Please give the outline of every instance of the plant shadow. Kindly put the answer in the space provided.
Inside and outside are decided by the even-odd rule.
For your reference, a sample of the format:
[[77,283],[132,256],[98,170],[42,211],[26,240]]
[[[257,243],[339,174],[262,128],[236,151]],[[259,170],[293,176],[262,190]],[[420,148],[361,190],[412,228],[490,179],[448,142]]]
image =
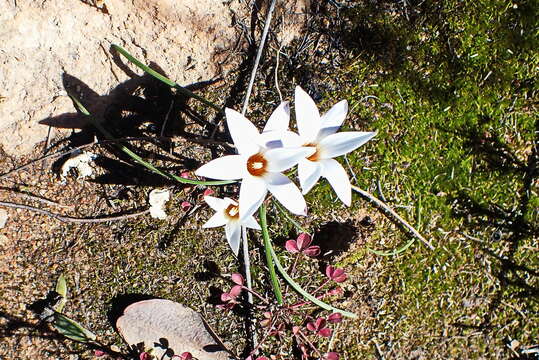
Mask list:
[[[539,173],[539,122],[536,122],[536,136],[531,150],[525,159],[519,158],[510,146],[495,134],[484,134],[477,128],[469,128],[459,134],[465,137],[472,152],[478,157],[480,165],[475,171],[498,175],[501,184],[508,175],[520,179],[520,188],[516,189],[507,181],[507,191],[512,191],[518,202],[518,206],[509,208],[488,199],[478,198],[469,192],[461,191],[448,199],[454,206],[453,215],[466,220],[471,228],[481,229],[486,232],[491,230],[491,236],[480,243],[479,248],[494,264],[492,274],[499,281],[499,287],[492,299],[481,323],[471,327],[481,329],[491,329],[491,319],[508,295],[527,301],[537,303],[539,298],[539,272],[532,258],[515,260],[523,245],[529,244],[539,236],[539,227],[533,219],[537,209],[530,200],[536,186]],[[501,241],[506,247],[502,254],[498,251]],[[471,325],[458,323],[458,327],[469,328]]]
[[[143,158],[151,158],[159,164],[166,164],[168,170],[175,172],[194,170],[201,165],[194,151],[190,153],[177,146],[177,140],[202,145],[213,151],[219,146],[226,151],[232,151],[225,141],[230,140],[221,132],[217,131],[216,125],[206,120],[205,115],[198,113],[185,96],[147,74],[139,76],[132,72],[115,51],[111,50],[114,61],[130,78],[102,97],[81,80],[67,73],[62,74],[64,87],[69,94],[79,99],[92,115],[93,119],[101,124],[118,143],[104,138],[103,145],[107,150],[107,155],[100,155],[96,163],[105,173],[92,181],[103,184],[112,184],[158,186],[169,185],[173,182],[166,179],[159,179],[147,170],[134,164],[134,160],[117,148],[118,144],[126,145],[135,153]],[[71,149],[90,144],[98,139],[103,139],[103,135],[97,131],[87,117],[79,111],[75,105],[77,112],[63,114],[41,120],[40,124],[55,128],[78,129],[69,136],[48,146],[47,152],[56,149]],[[211,84],[212,80],[185,86],[191,90],[201,89]],[[156,64],[151,64],[152,69],[166,75],[164,71]],[[54,167],[58,168],[67,158],[56,160]]]

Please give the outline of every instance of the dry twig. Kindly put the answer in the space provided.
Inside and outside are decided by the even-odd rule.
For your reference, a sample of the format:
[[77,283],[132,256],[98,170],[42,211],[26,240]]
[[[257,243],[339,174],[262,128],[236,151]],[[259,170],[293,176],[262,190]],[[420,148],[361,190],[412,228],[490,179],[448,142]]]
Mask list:
[[27,210],[31,211],[54,218],[62,222],[71,223],[102,223],[106,222],[124,220],[140,216],[145,214],[149,212],[149,208],[140,212],[129,214],[115,216],[96,218],[81,218],[66,216],[55,213],[42,209],[27,205],[9,202],[0,201],[0,206],[3,206],[11,208]]
[[352,184],[352,188],[357,192],[365,199],[372,203],[383,210],[384,214],[388,215],[395,221],[403,226],[412,234],[418,239],[422,241],[426,246],[432,250],[434,250],[434,248],[418,231],[401,217],[392,209],[386,204],[368,192],[363,190],[356,186]]

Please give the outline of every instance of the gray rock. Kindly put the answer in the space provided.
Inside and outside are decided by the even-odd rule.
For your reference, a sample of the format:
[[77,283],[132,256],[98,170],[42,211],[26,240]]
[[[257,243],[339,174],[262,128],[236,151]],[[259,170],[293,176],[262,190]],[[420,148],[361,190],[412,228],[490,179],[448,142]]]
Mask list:
[[[109,50],[111,44],[119,44],[145,64],[154,63],[170,78],[183,85],[211,79],[217,75],[225,76],[227,71],[240,61],[241,53],[237,51],[238,39],[243,39],[239,27],[231,26],[234,16],[249,24],[251,9],[245,1],[233,0],[51,0],[37,2],[33,0],[1,0],[0,20],[0,144],[9,155],[22,155],[30,152],[35,144],[49,137],[58,138],[70,133],[68,129],[80,127],[67,114],[76,112],[65,90],[66,84],[77,95],[86,95],[82,100],[97,117],[111,99],[107,94],[130,78],[115,62]],[[284,43],[288,42],[298,35],[306,19],[309,0],[288,0],[281,2],[277,13],[282,21],[276,21],[274,31]],[[49,129],[50,123],[40,121],[64,115],[64,129],[57,127]],[[129,66],[134,73],[142,74],[137,68]],[[80,87],[87,87],[86,93],[79,93]]]
[[117,320],[116,326],[120,334],[129,345],[134,346],[143,342],[145,349],[153,348],[152,354],[161,358],[167,349],[171,349],[173,353],[178,355],[184,352],[189,352],[196,358],[200,360],[228,360],[228,353],[222,349],[207,329],[201,316],[196,312],[178,303],[169,300],[157,299],[139,301],[130,305],[124,310],[124,314]]

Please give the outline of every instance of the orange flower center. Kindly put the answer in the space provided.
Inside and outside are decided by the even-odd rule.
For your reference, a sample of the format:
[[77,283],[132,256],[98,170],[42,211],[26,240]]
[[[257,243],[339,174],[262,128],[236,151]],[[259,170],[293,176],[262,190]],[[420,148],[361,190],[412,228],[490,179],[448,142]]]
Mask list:
[[263,176],[267,171],[266,166],[267,168],[267,161],[263,155],[264,154],[258,153],[253,155],[248,159],[247,164],[247,169],[249,173],[253,176]]
[[314,162],[319,160],[320,158],[319,148],[318,148],[317,144],[311,143],[309,143],[302,146],[307,147],[315,147],[315,149],[316,149],[314,153],[308,157],[306,158],[309,160]]
[[237,205],[231,204],[225,209],[225,215],[231,219],[237,219],[239,216],[239,208]]

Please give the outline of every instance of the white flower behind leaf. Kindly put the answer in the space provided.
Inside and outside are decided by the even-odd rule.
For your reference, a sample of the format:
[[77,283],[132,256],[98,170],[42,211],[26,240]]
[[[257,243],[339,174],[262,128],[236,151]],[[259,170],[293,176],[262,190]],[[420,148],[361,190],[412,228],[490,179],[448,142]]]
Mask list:
[[[300,160],[313,154],[316,149],[300,146],[283,148],[281,138],[290,136],[290,132],[282,130],[288,127],[289,116],[286,103],[280,105],[271,117],[270,126],[261,135],[255,126],[241,114],[229,108],[225,110],[229,131],[239,154],[225,156],[213,160],[198,169],[196,175],[214,179],[227,180],[233,180],[242,179],[239,200],[239,217],[242,222],[256,211],[264,200],[268,191],[289,210],[293,213],[299,215],[306,215],[306,203],[299,189],[290,179],[281,173],[297,164]],[[285,127],[280,125],[287,123]]]
[[303,193],[308,193],[321,176],[326,178],[340,199],[345,205],[350,206],[351,202],[351,186],[346,170],[333,158],[349,153],[365,143],[375,136],[376,132],[360,132],[354,131],[337,133],[341,126],[348,112],[348,105],[346,100],[341,101],[333,106],[328,112],[321,116],[316,105],[312,99],[301,87],[297,86],[295,90],[295,108],[299,139],[297,144],[316,148],[315,152],[298,162],[298,176]]
[[61,168],[61,174],[62,178],[66,178],[71,170],[74,169],[77,171],[77,179],[79,179],[91,176],[93,173],[93,169],[91,164],[98,156],[94,154],[89,152],[74,152],[64,163]]
[[165,207],[166,203],[170,200],[170,191],[166,189],[153,189],[149,194],[150,213],[151,217],[163,220],[166,219],[167,215],[165,211]]
[[224,226],[227,240],[232,250],[236,256],[238,255],[241,238],[241,227],[244,226],[252,229],[261,230],[259,225],[253,216],[248,216],[245,220],[241,221],[239,216],[240,210],[237,202],[229,198],[225,198],[223,199],[210,196],[205,196],[204,199],[209,206],[216,212],[203,226],[203,228],[210,228]]

